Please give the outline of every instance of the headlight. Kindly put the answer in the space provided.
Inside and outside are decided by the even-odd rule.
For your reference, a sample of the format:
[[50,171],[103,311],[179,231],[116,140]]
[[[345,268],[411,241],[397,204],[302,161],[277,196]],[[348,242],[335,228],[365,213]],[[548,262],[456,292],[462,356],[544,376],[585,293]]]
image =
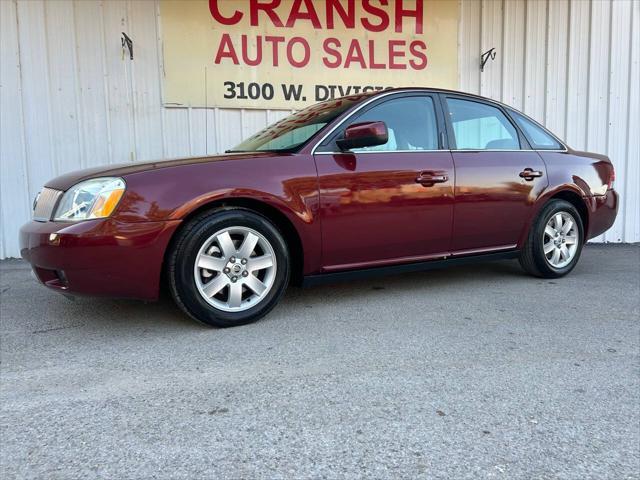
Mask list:
[[105,178],[96,178],[82,182],[74,186],[65,192],[57,208],[53,220],[70,221],[76,221],[97,218],[101,218],[108,217],[115,209],[125,190],[125,181],[120,178],[109,177]]

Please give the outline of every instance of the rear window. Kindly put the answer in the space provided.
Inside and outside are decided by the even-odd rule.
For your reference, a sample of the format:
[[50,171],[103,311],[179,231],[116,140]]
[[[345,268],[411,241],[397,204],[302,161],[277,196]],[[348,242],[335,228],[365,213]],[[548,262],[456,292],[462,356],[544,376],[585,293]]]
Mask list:
[[523,115],[515,111],[511,111],[510,113],[518,125],[524,132],[525,135],[534,149],[547,150],[555,150],[563,148],[561,144],[549,133],[543,128],[532,121]]

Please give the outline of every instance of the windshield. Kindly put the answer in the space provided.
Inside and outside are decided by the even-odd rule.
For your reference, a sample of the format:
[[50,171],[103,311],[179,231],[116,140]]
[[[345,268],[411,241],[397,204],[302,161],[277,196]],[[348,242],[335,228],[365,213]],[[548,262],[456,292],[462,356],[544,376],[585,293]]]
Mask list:
[[347,110],[370,95],[359,95],[340,98],[316,104],[297,112],[267,127],[249,138],[227,152],[257,152],[261,151],[280,152],[291,152],[302,146],[320,130]]

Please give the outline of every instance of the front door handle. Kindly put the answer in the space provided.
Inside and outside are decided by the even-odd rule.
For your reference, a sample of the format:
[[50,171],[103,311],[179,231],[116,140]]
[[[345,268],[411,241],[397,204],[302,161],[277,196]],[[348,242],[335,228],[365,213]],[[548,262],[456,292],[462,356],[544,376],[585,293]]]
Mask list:
[[524,180],[530,181],[537,177],[541,177],[544,173],[541,171],[534,171],[534,170],[530,168],[526,168],[518,174],[520,177],[526,179]]
[[416,182],[426,186],[431,186],[437,183],[443,183],[448,181],[448,176],[443,174],[437,175],[439,174],[434,174],[430,172],[423,172],[416,178]]

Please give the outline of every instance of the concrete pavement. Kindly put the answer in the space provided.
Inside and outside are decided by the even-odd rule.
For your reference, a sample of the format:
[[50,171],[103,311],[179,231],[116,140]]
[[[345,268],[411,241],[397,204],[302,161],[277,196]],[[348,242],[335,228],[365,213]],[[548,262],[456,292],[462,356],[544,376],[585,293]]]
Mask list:
[[131,301],[82,298],[72,302],[36,284],[22,261],[1,261],[0,425],[1,429],[0,478],[185,478],[492,478],[637,479],[640,471],[640,246],[587,246],[577,268],[566,279],[546,280],[525,276],[513,261],[292,290],[268,317],[253,325],[225,330],[209,329],[186,318],[168,299],[152,305]]

